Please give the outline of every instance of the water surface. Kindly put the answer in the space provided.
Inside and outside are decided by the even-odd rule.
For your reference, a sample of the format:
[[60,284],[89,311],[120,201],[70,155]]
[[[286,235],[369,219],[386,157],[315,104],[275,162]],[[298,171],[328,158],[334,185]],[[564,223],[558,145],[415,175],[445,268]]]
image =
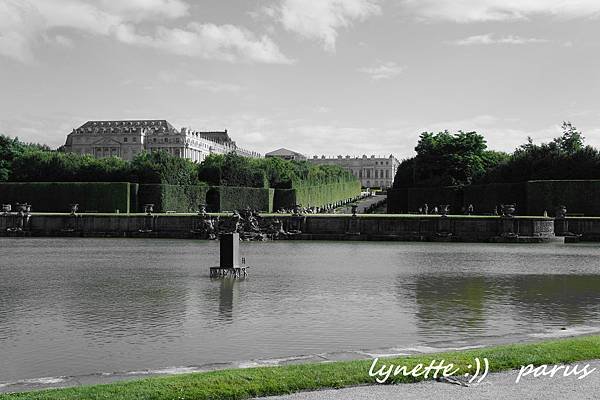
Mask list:
[[132,371],[179,366],[193,366],[231,361],[360,350],[415,347],[439,342],[472,343],[488,338],[523,335],[579,326],[600,326],[600,248],[594,245],[528,245],[338,242],[290,242],[242,243],[241,250],[251,268],[247,280],[210,280],[207,268],[218,264],[218,243],[205,241],[124,239],[11,239],[0,239],[0,382],[51,376],[78,376],[101,372]]

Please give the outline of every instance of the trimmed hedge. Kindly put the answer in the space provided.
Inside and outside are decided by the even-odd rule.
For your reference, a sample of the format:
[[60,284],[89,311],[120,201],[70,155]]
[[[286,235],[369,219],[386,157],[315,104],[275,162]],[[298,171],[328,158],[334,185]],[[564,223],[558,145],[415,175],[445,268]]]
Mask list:
[[[211,187],[206,196],[209,211],[230,211],[244,209],[248,207],[263,212],[273,212],[274,196],[275,190],[267,188],[235,187],[229,186],[219,186],[217,187]],[[218,201],[218,210],[216,210],[217,206],[216,201]]]
[[414,212],[425,203],[428,203],[430,211],[433,206],[444,204],[452,204],[451,212],[456,213],[471,203],[474,207],[474,212],[480,214],[492,213],[495,207],[501,204],[516,204],[516,213],[522,215],[542,215],[546,210],[549,215],[554,215],[556,207],[565,204],[569,213],[582,214],[589,216],[600,216],[600,180],[544,180],[542,181],[530,181],[522,183],[494,183],[482,185],[472,185],[463,187],[411,188],[393,189],[388,191],[388,213],[397,213]]
[[206,195],[210,187],[206,185],[176,185],[154,184],[145,184],[139,186],[138,197],[138,211],[143,211],[144,204],[154,204],[154,212],[161,212],[172,211],[181,212],[196,212],[199,208],[199,204],[206,204]]
[[517,214],[528,214],[527,197],[525,191],[525,184],[521,183],[493,183],[495,184],[462,186],[436,187],[410,188],[393,189],[388,191],[388,213],[402,213],[415,212],[427,202],[430,213],[434,206],[450,205],[450,212],[454,214],[461,214],[469,205],[473,205],[475,214],[491,214],[499,204],[517,204]]
[[527,215],[536,215],[536,213],[532,213],[528,206],[526,187],[526,183],[490,183],[492,184],[464,186],[464,206],[473,205],[475,213],[492,213],[496,207],[502,204],[516,204],[516,214]]
[[314,206],[319,207],[327,205],[338,201],[355,197],[361,194],[361,183],[357,180],[345,181],[336,183],[332,183],[315,186],[307,186],[297,185],[292,189],[276,189],[274,209],[286,208],[291,208],[298,204],[306,207],[310,207]]
[[136,209],[131,208],[132,198],[135,199],[135,194],[138,185],[125,182],[115,183],[91,182],[34,182],[14,183],[0,183],[0,204],[28,203],[32,205],[32,210],[38,212],[70,212],[69,204],[78,203],[80,212],[114,212],[118,210],[123,213],[128,213]]
[[560,205],[566,205],[568,213],[583,214],[589,216],[600,216],[600,180],[545,180],[543,181],[530,181],[526,183],[527,205],[529,214],[536,215],[540,215],[545,211],[554,216],[556,207]]

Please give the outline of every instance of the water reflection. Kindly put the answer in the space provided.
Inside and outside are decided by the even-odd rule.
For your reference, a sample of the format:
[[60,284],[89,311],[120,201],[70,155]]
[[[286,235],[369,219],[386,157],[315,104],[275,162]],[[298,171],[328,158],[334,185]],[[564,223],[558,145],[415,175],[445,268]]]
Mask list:
[[541,323],[558,327],[589,323],[600,312],[600,275],[500,275],[492,276],[470,275],[460,275],[441,273],[415,276],[413,280],[407,282],[405,275],[397,278],[397,289],[400,302],[404,305],[408,299],[414,303],[417,328],[422,335],[430,335],[441,330],[453,330],[464,333],[482,333],[494,325],[513,320],[519,325]]

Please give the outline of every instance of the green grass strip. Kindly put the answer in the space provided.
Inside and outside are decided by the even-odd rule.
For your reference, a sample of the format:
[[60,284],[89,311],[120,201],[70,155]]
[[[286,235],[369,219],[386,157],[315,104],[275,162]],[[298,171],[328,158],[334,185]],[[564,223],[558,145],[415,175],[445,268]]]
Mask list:
[[[182,399],[191,400],[209,399],[213,400],[230,399],[246,399],[258,396],[280,395],[301,391],[345,387],[375,383],[374,379],[368,373],[372,360],[359,360],[338,362],[243,369],[234,369],[154,378],[109,384],[1,395],[0,399],[69,400],[73,399],[150,400]],[[488,357],[490,364],[490,371],[501,371],[519,368],[523,365],[534,364],[534,365],[566,363],[600,358],[600,336],[584,336],[580,337],[526,344],[505,345],[466,351],[460,351],[395,358],[381,359],[378,365],[384,364],[406,365],[409,369],[420,363],[427,365],[432,361],[444,359],[448,363],[452,362],[463,371],[467,371],[467,365],[472,364],[475,357]],[[421,379],[399,375],[387,382],[400,383],[414,382]]]

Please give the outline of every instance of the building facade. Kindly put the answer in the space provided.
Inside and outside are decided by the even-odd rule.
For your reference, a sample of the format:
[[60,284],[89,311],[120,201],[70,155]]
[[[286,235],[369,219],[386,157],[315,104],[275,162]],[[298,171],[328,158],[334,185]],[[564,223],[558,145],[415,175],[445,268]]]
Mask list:
[[392,155],[386,158],[382,157],[376,157],[375,155],[358,157],[340,156],[329,158],[322,156],[315,156],[309,161],[315,164],[337,165],[350,171],[359,179],[363,187],[369,188],[373,187],[388,188],[392,186],[397,169],[399,165],[399,161]]
[[259,153],[240,148],[236,144],[229,136],[227,131],[201,132],[192,130],[188,128],[176,129],[167,120],[122,120],[120,121],[88,121],[68,134],[64,148],[66,152],[91,155],[97,158],[116,156],[126,160],[132,160],[138,154],[143,151],[149,152],[163,150],[174,156],[188,159],[197,162],[202,162],[209,154],[224,154],[232,152],[244,157],[262,157]]
[[307,159],[307,157],[300,153],[284,148],[279,149],[265,154],[266,158],[274,157],[279,158],[286,160],[303,161]]

